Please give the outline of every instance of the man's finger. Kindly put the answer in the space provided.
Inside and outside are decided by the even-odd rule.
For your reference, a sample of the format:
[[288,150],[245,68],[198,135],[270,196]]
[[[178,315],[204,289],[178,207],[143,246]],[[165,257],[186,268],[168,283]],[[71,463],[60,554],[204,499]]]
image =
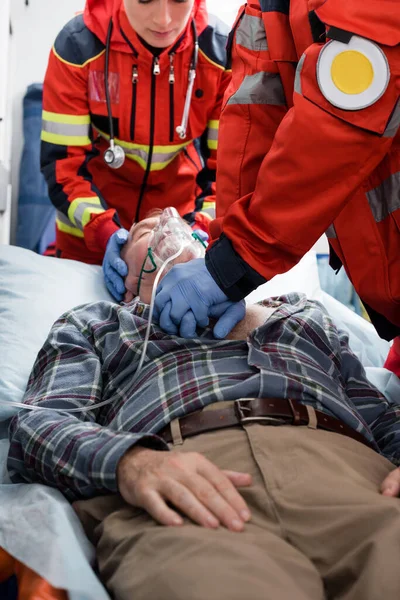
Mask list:
[[160,492],[164,498],[172,503],[178,510],[186,515],[194,522],[204,527],[216,529],[219,525],[219,521],[196,497],[186,485],[173,479],[170,479],[161,483],[159,488]]
[[386,477],[381,486],[381,491],[382,495],[390,497],[400,497],[400,468],[395,469]]
[[243,531],[245,519],[240,516],[239,512],[232,506],[235,504],[244,511],[246,510],[246,505],[243,500],[242,507],[239,501],[235,503],[233,494],[230,494],[228,487],[232,487],[233,491],[237,493],[234,487],[227,478],[223,477],[225,483],[220,485],[220,489],[218,489],[211,483],[209,479],[199,475],[190,477],[188,485],[196,497],[219,521],[223,525],[228,529],[235,532]]
[[183,519],[174,511],[170,509],[158,491],[154,490],[150,490],[143,494],[136,505],[142,508],[159,523],[166,526],[178,526],[183,524]]
[[252,485],[252,478],[251,474],[239,472],[227,470],[221,471],[227,476],[236,488],[244,487],[248,487]]
[[[238,491],[228,476],[222,472],[219,468],[209,461],[205,461],[197,470],[214,488],[218,493],[218,497],[224,498],[224,508],[225,512],[223,518],[213,510],[214,514],[219,517],[224,524],[231,529],[237,530],[238,528],[234,523],[238,518],[242,521],[248,521],[250,518],[250,511],[243,497]],[[225,508],[225,502],[229,506],[229,510]]]

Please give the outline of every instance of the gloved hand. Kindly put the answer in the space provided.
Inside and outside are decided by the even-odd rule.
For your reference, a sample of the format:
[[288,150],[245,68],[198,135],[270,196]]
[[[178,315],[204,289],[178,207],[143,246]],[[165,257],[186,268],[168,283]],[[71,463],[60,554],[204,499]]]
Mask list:
[[182,337],[189,338],[195,336],[196,326],[205,327],[209,324],[209,317],[219,318],[213,330],[215,338],[223,339],[245,315],[245,307],[244,302],[237,303],[230,301],[211,276],[206,267],[204,258],[199,258],[186,263],[175,265],[163,279],[157,290],[154,309],[154,317],[164,331],[171,334],[178,334]]
[[125,262],[121,259],[120,255],[122,248],[126,242],[129,234],[127,230],[123,228],[121,228],[114,233],[109,239],[107,245],[102,267],[106,285],[109,291],[116,300],[120,302],[123,298],[126,289],[125,288],[124,279],[128,273],[128,268]]
[[193,230],[193,234],[194,232],[201,240],[203,242],[206,244],[208,243],[209,237],[208,233],[201,229],[198,228]]

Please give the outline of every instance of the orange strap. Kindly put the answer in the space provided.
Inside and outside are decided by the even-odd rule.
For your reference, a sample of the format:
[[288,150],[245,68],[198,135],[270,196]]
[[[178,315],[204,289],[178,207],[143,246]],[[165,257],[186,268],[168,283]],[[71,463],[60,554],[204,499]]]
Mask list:
[[36,573],[12,557],[2,549],[0,547],[0,582],[3,582],[15,574],[18,582],[18,600],[68,600],[68,595],[64,590],[56,589]]

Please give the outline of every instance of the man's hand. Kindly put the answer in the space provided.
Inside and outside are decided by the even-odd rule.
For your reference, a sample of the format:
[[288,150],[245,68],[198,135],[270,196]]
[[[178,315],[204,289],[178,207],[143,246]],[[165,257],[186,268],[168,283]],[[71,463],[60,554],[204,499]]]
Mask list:
[[183,525],[183,518],[166,504],[171,503],[181,512],[200,525],[207,528],[217,528],[221,524],[234,532],[243,531],[244,523],[250,519],[250,511],[236,487],[246,487],[252,485],[252,477],[248,474],[221,470],[199,453],[181,453],[157,451],[138,447],[134,447],[125,454],[120,461],[117,470],[119,492],[127,503],[144,509],[158,522],[167,526]]
[[400,497],[400,468],[395,469],[386,477],[381,486],[381,491],[382,495],[390,497]]

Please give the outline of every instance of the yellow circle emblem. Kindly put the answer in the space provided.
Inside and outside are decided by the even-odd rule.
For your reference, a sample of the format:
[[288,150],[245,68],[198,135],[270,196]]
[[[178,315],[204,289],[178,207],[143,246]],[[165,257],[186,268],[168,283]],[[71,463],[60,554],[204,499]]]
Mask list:
[[331,40],[326,43],[321,50],[317,64],[317,79],[320,90],[326,99],[334,106],[343,110],[361,110],[377,102],[385,92],[388,86],[390,78],[390,70],[388,61],[384,52],[379,45],[369,40],[353,35],[348,43]]
[[332,80],[337,88],[343,93],[352,95],[359,94],[366,91],[371,85],[374,79],[374,70],[370,60],[365,54],[355,50],[347,50],[336,55],[332,62],[331,71]]

